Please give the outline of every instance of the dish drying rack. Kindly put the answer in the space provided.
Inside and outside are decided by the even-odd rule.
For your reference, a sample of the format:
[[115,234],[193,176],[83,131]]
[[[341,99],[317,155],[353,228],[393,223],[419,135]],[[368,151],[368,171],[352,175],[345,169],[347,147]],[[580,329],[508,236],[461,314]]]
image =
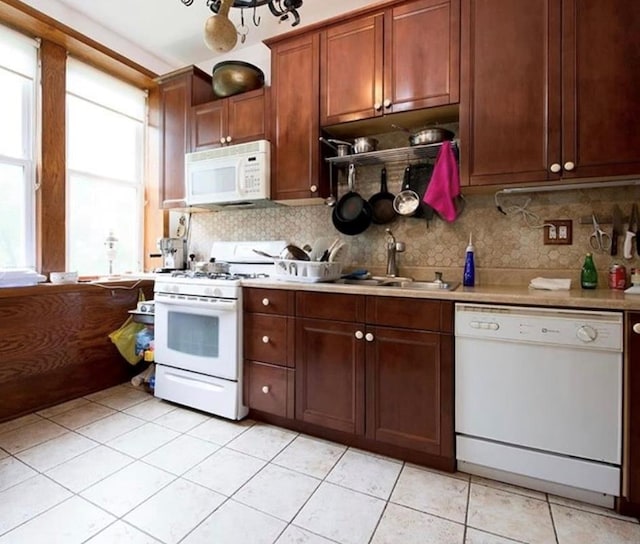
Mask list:
[[342,271],[342,263],[338,262],[316,261],[307,261],[284,259],[275,259],[274,264],[275,271],[274,276],[277,280],[307,283],[329,282],[340,278]]
[[[329,164],[339,166],[353,164],[357,166],[373,165],[380,164],[425,159],[434,161],[443,142],[398,148],[394,148],[363,153],[352,154],[341,157],[329,157],[325,159]],[[453,150],[457,157],[459,148],[457,140],[451,140]]]

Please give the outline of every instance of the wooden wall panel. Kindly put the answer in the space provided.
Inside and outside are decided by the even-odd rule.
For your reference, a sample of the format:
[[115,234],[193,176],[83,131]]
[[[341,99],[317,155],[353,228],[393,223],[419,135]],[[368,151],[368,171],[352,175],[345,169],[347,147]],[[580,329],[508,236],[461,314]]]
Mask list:
[[[94,285],[81,285],[42,286],[20,289],[7,289],[0,293],[0,328],[2,335],[0,346],[0,422],[121,383],[142,370],[141,366],[130,366],[120,355],[108,335],[119,327],[128,317],[127,311],[136,307],[139,289],[130,282],[119,287],[105,288]],[[140,282],[147,299],[153,299],[153,281]]]
[[42,89],[41,124],[41,161],[39,167],[38,181],[40,186],[37,196],[37,266],[41,273],[47,275],[52,271],[66,270],[65,261],[65,224],[66,136],[66,110],[65,106],[66,64],[67,53],[65,48],[43,39],[41,46],[41,85]]

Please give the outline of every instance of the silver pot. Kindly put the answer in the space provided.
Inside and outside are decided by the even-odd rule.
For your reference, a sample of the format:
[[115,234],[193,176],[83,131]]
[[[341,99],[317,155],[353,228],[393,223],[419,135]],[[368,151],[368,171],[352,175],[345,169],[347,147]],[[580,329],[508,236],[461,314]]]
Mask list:
[[404,127],[393,124],[392,126],[401,130],[409,134],[409,142],[411,146],[420,145],[439,143],[444,141],[453,139],[454,133],[446,129],[439,127],[430,127],[413,133]]
[[340,140],[332,139],[328,139],[321,137],[318,139],[336,151],[338,157],[342,157],[350,155],[353,145],[348,142]]

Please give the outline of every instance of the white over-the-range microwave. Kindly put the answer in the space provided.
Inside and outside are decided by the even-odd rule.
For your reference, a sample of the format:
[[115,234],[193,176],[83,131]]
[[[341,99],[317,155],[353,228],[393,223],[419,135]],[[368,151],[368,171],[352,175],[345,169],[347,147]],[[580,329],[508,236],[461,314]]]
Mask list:
[[247,207],[264,205],[270,199],[270,143],[266,139],[253,142],[188,153],[185,157],[186,203],[190,206],[222,207],[226,206]]

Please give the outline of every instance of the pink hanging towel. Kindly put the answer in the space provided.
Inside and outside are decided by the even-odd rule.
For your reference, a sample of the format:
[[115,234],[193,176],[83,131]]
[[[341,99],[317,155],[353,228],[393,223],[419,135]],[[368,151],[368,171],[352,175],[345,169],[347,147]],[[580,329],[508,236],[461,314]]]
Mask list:
[[450,141],[444,141],[437,155],[432,176],[427,189],[423,197],[423,202],[433,208],[438,214],[442,218],[448,222],[452,222],[458,217],[458,210],[455,204],[456,199],[460,194],[460,183],[458,165]]

